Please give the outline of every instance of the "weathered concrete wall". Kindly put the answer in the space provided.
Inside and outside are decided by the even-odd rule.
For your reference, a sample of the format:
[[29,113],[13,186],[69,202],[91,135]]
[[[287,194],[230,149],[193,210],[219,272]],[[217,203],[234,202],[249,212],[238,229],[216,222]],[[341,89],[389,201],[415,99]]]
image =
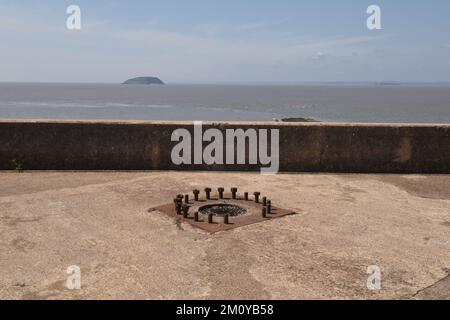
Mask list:
[[[0,121],[0,170],[14,170],[13,159],[23,164],[24,170],[228,170],[260,170],[260,165],[187,165],[177,166],[171,162],[171,150],[177,143],[171,141],[172,131],[184,127],[193,133],[193,122],[140,122],[18,121]],[[450,173],[450,125],[380,125],[376,124],[266,123],[218,123],[204,122],[204,130],[215,128],[223,131],[227,129],[280,129],[280,172],[344,172],[369,173]]]

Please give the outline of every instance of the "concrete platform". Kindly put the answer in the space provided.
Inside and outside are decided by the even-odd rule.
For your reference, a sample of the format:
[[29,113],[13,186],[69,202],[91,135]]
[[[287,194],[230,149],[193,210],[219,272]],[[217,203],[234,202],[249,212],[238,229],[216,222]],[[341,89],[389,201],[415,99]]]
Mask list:
[[[0,179],[0,299],[385,299],[450,299],[450,176],[394,175],[332,175],[286,174],[274,176],[241,173],[137,172],[77,172],[27,172],[22,174],[2,172]],[[212,235],[173,220],[149,209],[171,201],[175,194],[206,186],[219,187],[239,186],[241,191],[260,191],[271,196],[275,205],[296,211],[300,214]],[[368,265],[378,265],[382,272],[382,290],[374,291],[366,289]],[[77,264],[81,269],[81,290],[69,290],[65,287],[68,267]]]

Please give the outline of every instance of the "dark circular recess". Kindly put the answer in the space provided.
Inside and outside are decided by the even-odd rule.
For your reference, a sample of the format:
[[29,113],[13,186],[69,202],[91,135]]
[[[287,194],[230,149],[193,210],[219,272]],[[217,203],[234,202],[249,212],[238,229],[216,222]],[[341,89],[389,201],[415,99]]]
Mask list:
[[242,215],[246,213],[245,209],[239,206],[230,204],[213,204],[211,205],[207,205],[200,208],[199,211],[200,214],[205,215],[212,214],[216,216],[223,216],[227,215],[232,216],[237,216]]

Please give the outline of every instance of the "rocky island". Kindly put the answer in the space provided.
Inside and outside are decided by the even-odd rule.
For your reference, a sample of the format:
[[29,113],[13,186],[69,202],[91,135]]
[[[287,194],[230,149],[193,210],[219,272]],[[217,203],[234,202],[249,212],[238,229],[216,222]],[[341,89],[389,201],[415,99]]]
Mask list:
[[138,78],[133,78],[126,81],[122,84],[127,85],[164,85],[164,82],[158,78],[156,77],[136,77]]
[[283,122],[320,122],[316,120],[315,119],[299,117],[294,117],[292,118],[284,118],[280,120]]

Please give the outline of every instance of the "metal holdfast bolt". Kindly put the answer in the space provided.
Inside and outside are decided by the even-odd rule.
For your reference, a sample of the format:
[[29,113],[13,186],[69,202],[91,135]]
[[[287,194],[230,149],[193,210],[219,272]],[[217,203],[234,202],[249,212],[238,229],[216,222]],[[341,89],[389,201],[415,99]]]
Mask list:
[[175,208],[177,215],[181,215],[182,207],[182,203],[179,198],[178,200],[177,198],[177,201],[175,205]]
[[210,188],[205,188],[206,198],[207,200],[211,200],[211,193],[212,189]]
[[254,192],[255,199],[255,203],[259,203],[259,198],[261,194],[260,192]]
[[189,210],[189,206],[185,204],[183,205],[182,206],[183,217],[186,219],[188,218]]
[[199,222],[199,212],[196,211],[194,214],[194,220],[195,222]]
[[266,207],[262,207],[262,216],[263,218],[267,218],[267,208]]
[[174,203],[175,209],[178,215],[179,213],[180,215],[181,210],[181,206],[182,204],[180,199],[178,198],[174,198]]
[[263,206],[266,207],[267,205],[267,197],[263,197],[262,202]]
[[245,191],[244,196],[245,201],[248,201],[249,199],[249,194],[250,193],[246,192]]
[[220,187],[219,189],[218,187],[219,199],[224,199],[224,193],[225,189],[223,187]]
[[199,197],[200,191],[196,189],[194,191],[193,189],[194,198],[197,203],[199,201]]
[[185,195],[184,199],[185,203],[185,204],[189,204],[189,195]]
[[231,188],[232,195],[232,199],[236,200],[237,196],[238,188]]
[[214,214],[210,213],[208,215],[208,222],[209,224],[213,224],[213,215]]
[[267,200],[267,212],[268,214],[272,214],[272,207],[271,200]]
[[224,224],[228,225],[229,223],[229,216],[227,213],[224,217]]

